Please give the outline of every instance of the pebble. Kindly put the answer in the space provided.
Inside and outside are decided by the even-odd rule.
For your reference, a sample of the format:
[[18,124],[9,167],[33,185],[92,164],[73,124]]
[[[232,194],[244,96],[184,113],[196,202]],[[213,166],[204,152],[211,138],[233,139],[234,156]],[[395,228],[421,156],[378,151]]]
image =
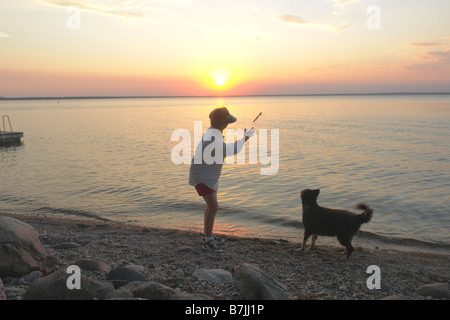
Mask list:
[[221,269],[198,269],[194,271],[193,275],[197,277],[199,280],[215,284],[220,284],[229,283],[233,281],[233,277],[231,273],[229,271]]
[[21,282],[30,284],[31,283],[35,280],[40,278],[42,276],[42,272],[40,271],[34,271],[27,274],[21,278],[20,279],[19,281]]
[[189,246],[183,246],[179,248],[175,251],[178,253],[191,253],[193,250],[193,248]]
[[13,287],[6,287],[5,290],[6,296],[8,300],[14,300],[19,299],[21,300],[25,294],[26,290],[25,288]]

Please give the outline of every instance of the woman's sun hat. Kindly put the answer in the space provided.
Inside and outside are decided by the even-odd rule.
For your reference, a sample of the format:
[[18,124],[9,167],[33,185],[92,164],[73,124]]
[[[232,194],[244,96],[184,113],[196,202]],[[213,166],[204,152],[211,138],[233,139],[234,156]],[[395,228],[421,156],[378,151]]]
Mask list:
[[211,121],[211,125],[215,126],[220,125],[226,124],[233,123],[237,121],[236,117],[232,116],[226,107],[217,107],[210,113],[209,117]]

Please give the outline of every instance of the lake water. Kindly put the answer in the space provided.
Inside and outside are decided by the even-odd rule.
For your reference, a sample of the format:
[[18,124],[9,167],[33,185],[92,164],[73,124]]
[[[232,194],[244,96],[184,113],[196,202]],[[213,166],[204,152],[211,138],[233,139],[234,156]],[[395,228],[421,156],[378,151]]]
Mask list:
[[81,218],[106,219],[157,227],[201,229],[205,203],[188,183],[189,165],[175,165],[171,159],[171,151],[179,142],[170,140],[174,129],[187,129],[194,137],[194,121],[202,121],[204,131],[209,127],[208,113],[217,105],[225,105],[239,120],[228,128],[248,128],[256,114],[263,113],[255,125],[255,129],[279,129],[279,171],[273,175],[260,175],[260,169],[269,166],[262,164],[225,164],[219,183],[219,208],[215,228],[216,232],[247,236],[255,236],[302,241],[300,191],[305,188],[321,188],[318,203],[324,206],[351,210],[357,202],[367,202],[375,211],[371,222],[362,226],[360,234],[376,238],[412,239],[450,245],[450,95],[369,95],[364,96],[317,96],[194,98],[146,98],[0,101],[0,113],[10,115],[14,130],[24,132],[23,145],[0,149],[0,211],[6,212]]

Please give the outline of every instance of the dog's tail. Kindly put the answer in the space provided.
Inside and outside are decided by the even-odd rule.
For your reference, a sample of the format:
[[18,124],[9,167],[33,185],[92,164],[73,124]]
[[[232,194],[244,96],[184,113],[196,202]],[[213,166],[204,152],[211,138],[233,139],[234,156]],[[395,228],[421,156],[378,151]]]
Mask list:
[[360,203],[355,206],[358,210],[359,209],[364,211],[359,215],[357,216],[359,221],[361,224],[366,223],[367,223],[371,220],[373,213],[373,209],[371,209],[368,205],[361,203]]

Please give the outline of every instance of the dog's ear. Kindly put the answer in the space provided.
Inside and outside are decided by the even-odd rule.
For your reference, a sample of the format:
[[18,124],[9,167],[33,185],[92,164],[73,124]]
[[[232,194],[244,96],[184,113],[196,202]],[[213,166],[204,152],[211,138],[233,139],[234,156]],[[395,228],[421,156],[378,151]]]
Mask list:
[[314,191],[315,198],[317,199],[318,196],[320,192],[320,189],[316,189],[312,191]]

